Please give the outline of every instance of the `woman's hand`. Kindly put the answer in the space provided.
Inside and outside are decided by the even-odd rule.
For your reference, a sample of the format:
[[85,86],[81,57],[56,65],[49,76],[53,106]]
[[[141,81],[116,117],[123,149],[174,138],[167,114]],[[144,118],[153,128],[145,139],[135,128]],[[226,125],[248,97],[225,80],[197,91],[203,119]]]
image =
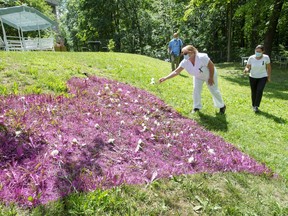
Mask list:
[[244,75],[250,72],[251,66],[250,64],[247,64],[243,72],[244,74]]
[[185,68],[183,68],[179,66],[176,70],[172,71],[168,76],[160,78],[159,81],[159,83],[161,83],[167,80],[168,79],[170,79],[180,74],[180,72]]
[[214,85],[214,80],[212,76],[212,78],[210,77],[209,76],[208,83],[211,87],[212,86]]
[[163,77],[159,79],[159,83],[161,83],[165,81],[166,79],[167,78]]
[[269,75],[267,78],[267,82],[271,82],[271,79]]
[[246,67],[243,71],[244,75],[245,74],[249,73],[249,69],[247,68]]

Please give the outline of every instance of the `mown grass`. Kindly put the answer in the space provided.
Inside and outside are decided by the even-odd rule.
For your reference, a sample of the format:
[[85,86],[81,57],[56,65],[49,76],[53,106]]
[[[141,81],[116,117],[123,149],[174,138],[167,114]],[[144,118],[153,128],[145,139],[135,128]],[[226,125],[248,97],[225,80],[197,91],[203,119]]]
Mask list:
[[0,215],[101,215],[105,214],[112,215],[223,215],[288,215],[288,189],[287,185],[288,175],[288,129],[287,125],[288,71],[273,66],[272,82],[267,85],[261,106],[262,113],[255,115],[250,108],[250,91],[247,77],[242,76],[242,68],[239,63],[235,64],[218,64],[219,83],[227,108],[227,115],[216,115],[217,110],[213,106],[211,97],[206,86],[203,92],[203,109],[201,113],[195,115],[191,114],[192,104],[192,79],[185,73],[160,85],[150,85],[151,77],[156,80],[170,72],[170,67],[169,63],[143,56],[129,54],[111,53],[88,53],[16,52],[0,52],[0,94],[4,95],[13,94],[67,94],[66,81],[73,76],[85,77],[89,75],[103,76],[130,84],[154,93],[185,116],[194,119],[207,129],[221,136],[228,142],[232,143],[246,153],[265,164],[279,175],[279,179],[273,179],[263,176],[254,176],[246,174],[233,173],[199,174],[191,176],[183,176],[160,180],[146,186],[125,186],[109,190],[100,190],[86,194],[73,194],[63,200],[28,210],[11,205],[7,207],[1,206]]

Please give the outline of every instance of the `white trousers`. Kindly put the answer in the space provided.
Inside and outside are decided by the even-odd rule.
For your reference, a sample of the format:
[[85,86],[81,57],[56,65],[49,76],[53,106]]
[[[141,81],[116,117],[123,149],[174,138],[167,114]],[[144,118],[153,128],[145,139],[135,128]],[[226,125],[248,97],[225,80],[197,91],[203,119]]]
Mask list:
[[223,100],[219,89],[218,88],[218,78],[216,68],[214,71],[214,85],[210,86],[208,83],[208,79],[207,81],[199,79],[194,76],[193,79],[194,90],[193,91],[193,106],[194,110],[196,108],[201,109],[202,107],[201,99],[201,95],[203,87],[203,83],[205,82],[212,96],[212,97],[214,104],[215,107],[220,108],[224,107],[224,105],[225,105]]

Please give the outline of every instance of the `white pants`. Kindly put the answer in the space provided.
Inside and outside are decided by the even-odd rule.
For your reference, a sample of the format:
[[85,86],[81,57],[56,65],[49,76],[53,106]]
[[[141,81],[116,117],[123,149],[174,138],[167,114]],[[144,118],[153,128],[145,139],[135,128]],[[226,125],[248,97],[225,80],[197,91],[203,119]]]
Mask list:
[[199,79],[194,76],[193,79],[194,90],[193,91],[193,106],[194,110],[196,108],[200,109],[202,108],[201,99],[201,95],[204,81],[205,82],[206,82],[208,88],[212,96],[214,104],[215,107],[220,108],[224,107],[224,105],[225,105],[223,100],[219,89],[218,88],[218,78],[216,68],[214,71],[214,85],[210,86],[208,83],[208,79],[207,81]]

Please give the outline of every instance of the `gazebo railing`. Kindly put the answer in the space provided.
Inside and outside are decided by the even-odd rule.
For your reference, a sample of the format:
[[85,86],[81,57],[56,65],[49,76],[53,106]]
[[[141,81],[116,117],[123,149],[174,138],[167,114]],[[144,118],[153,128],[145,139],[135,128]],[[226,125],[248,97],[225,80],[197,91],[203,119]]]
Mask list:
[[15,36],[7,36],[5,49],[8,51],[32,51],[41,50],[39,51],[49,50],[54,51],[54,38],[51,37],[47,38],[22,38]]
[[14,36],[7,36],[6,39],[6,47],[5,47],[7,51],[23,51],[24,49],[22,41],[20,37]]

